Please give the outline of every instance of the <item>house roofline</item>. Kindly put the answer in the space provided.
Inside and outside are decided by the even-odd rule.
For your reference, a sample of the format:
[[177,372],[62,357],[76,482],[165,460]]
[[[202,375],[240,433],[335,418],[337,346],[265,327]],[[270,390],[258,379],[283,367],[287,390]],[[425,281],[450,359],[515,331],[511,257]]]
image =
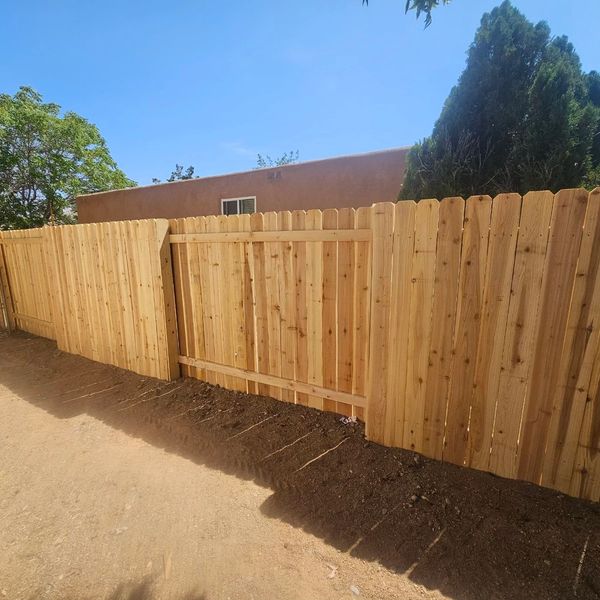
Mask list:
[[311,164],[349,158],[357,158],[400,151],[408,151],[413,145],[404,146],[366,152],[346,155],[341,155],[318,159],[309,160],[285,165],[269,167],[256,168],[243,171],[238,171],[200,177],[187,180],[179,180],[171,182],[163,182],[126,188],[121,188],[78,195],[77,198],[81,199],[116,192],[114,191],[137,190],[167,186],[177,184],[183,184],[195,182],[199,180],[204,180],[213,179],[235,175],[241,175],[260,171],[262,172],[293,168]]

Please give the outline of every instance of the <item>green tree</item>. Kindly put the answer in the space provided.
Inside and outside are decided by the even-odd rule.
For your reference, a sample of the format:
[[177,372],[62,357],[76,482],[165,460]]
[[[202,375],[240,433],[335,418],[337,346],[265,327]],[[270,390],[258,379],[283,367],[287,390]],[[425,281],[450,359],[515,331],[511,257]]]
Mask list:
[[65,223],[74,221],[74,198],[80,194],[134,186],[134,182],[127,178],[111,157],[105,141],[95,126],[73,112],[68,112],[61,116],[60,106],[53,103],[44,103],[40,94],[28,87],[21,87],[15,95],[0,94],[0,229],[38,227],[50,222]]
[[[183,166],[176,163],[176,167],[172,172],[170,176],[166,181],[171,182],[183,180],[187,180],[199,177],[194,175],[194,167],[191,165],[184,170]],[[154,184],[161,183],[161,180],[157,178],[153,178],[152,181]]]
[[283,153],[280,157],[273,159],[268,155],[257,154],[257,164],[256,169],[284,166],[290,164],[298,163],[299,157],[299,150],[292,151]]
[[584,74],[573,46],[563,37],[552,39],[546,23],[532,24],[507,0],[482,18],[481,25],[468,52],[467,65],[448,98],[430,137],[417,144],[409,153],[406,178],[400,197],[405,198],[441,197],[448,195],[493,194],[503,191],[525,191],[542,188],[557,189],[593,183],[594,171],[598,165],[597,151],[600,116],[598,103],[592,96],[600,86],[597,74]]

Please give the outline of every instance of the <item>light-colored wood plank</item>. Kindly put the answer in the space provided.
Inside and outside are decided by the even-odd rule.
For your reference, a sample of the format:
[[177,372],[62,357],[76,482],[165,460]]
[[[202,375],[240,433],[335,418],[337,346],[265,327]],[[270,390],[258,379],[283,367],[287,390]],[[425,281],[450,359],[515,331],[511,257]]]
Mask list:
[[[354,365],[353,361],[354,341],[354,312],[355,260],[355,242],[339,242],[337,250],[337,292],[336,296],[337,316],[337,390],[352,393],[353,387]],[[349,229],[355,226],[355,212],[353,208],[338,209],[338,228],[343,229]],[[353,406],[338,402],[334,411],[349,417],[353,415]]]
[[517,477],[536,483],[540,481],[552,407],[552,398],[557,384],[570,301],[575,277],[576,267],[581,241],[588,196],[587,191],[579,189],[559,191],[555,199],[542,285],[542,302],[539,309],[534,356],[527,392],[519,443]]
[[600,341],[599,323],[600,319],[600,189],[589,195],[581,244],[562,353],[554,397],[542,474],[543,485],[568,492],[570,487],[579,437],[588,396],[594,360]]
[[[243,243],[229,243],[223,246],[223,250],[227,255],[227,268],[225,272],[226,277],[224,294],[228,297],[228,309],[230,329],[232,360],[232,365],[243,369],[247,367],[244,303],[244,285],[243,262],[244,248]],[[225,223],[228,232],[238,232],[240,228],[239,215],[232,215],[225,218]],[[243,392],[247,392],[247,380],[236,378],[232,380],[233,389]]]
[[459,285],[453,361],[446,422],[443,459],[460,465],[464,464],[467,452],[469,417],[479,336],[487,256],[488,240],[492,200],[489,196],[473,196],[466,201]]
[[426,456],[438,459],[442,458],[444,432],[450,379],[453,359],[453,347],[456,318],[465,201],[459,197],[451,197],[441,201],[440,205],[431,329],[431,335],[424,407],[423,438],[422,451]]
[[271,387],[279,387],[295,391],[300,391],[311,396],[318,396],[326,400],[337,402],[337,401],[351,404],[362,407],[366,406],[366,399],[363,397],[338,391],[332,390],[311,384],[290,380],[280,377],[239,369],[238,368],[183,356],[179,356],[180,363],[188,364],[222,373],[229,376],[238,377],[243,377]]
[[[297,242],[292,242],[292,262],[295,304],[296,345],[295,350],[295,380],[308,384],[308,325],[307,302],[307,263],[306,242]],[[306,213],[302,211],[292,211],[292,229],[297,230],[303,230],[306,225]],[[296,403],[303,405],[308,405],[308,396],[301,392],[296,392]]]
[[[321,242],[307,244],[306,253],[307,310],[308,374],[308,382],[316,386],[323,386],[323,247]],[[322,212],[316,209],[307,211],[305,222],[307,230],[322,230]],[[308,396],[308,406],[323,410],[323,396]]]
[[439,202],[435,200],[420,200],[416,207],[415,222],[414,247],[411,275],[410,298],[410,311],[404,425],[403,446],[418,452],[423,452],[423,433],[427,379],[429,360],[429,348],[431,337],[432,315],[435,274],[437,239],[439,220]]
[[[256,345],[255,341],[256,337],[254,313],[254,302],[251,271],[252,253],[252,244],[247,242],[243,244],[243,277],[244,299],[245,338],[246,348],[246,370],[257,372]],[[243,231],[250,231],[251,227],[249,214],[240,215],[240,229]],[[257,393],[257,384],[253,381],[247,380],[247,388],[249,393]]]
[[487,257],[486,275],[483,294],[483,305],[481,313],[480,333],[474,379],[474,385],[469,428],[469,443],[467,465],[484,471],[489,468],[489,462],[498,388],[502,365],[502,358],[509,306],[521,208],[521,196],[517,194],[502,194],[495,197],[493,201]]
[[[269,367],[268,374],[281,377],[281,333],[280,264],[280,255],[281,249],[278,242],[264,242],[265,269],[264,267],[266,289],[269,354]],[[272,232],[277,230],[277,214],[273,212],[264,213],[263,221],[264,229]],[[281,400],[282,396],[281,388],[272,385],[269,390],[269,396]]]
[[389,425],[389,421],[395,417],[390,406],[391,400],[387,394],[387,383],[390,371],[393,366],[389,364],[387,343],[390,321],[390,309],[391,289],[390,274],[392,266],[394,219],[395,204],[391,203],[379,203],[372,206],[371,224],[373,232],[372,254],[371,316],[370,329],[369,374],[367,392],[367,410],[366,433],[369,439],[379,443],[386,443],[385,432]]
[[[264,243],[252,243],[251,277],[253,290],[256,339],[256,346],[257,368],[258,372],[265,375],[269,373],[269,329],[267,313],[268,309],[265,276],[265,250]],[[262,231],[264,226],[262,213],[255,213],[250,216],[250,223],[252,231]],[[262,395],[270,395],[270,386],[258,382],[258,393]]]
[[[280,309],[281,362],[281,377],[288,379],[295,380],[295,355],[297,330],[296,326],[295,285],[293,276],[292,251],[292,242],[288,241],[279,242],[279,275]],[[279,230],[289,232],[292,226],[292,216],[290,211],[277,212],[277,226]],[[287,389],[281,389],[281,399],[288,402],[295,403],[295,392]]]
[[326,242],[349,241],[369,241],[371,237],[371,231],[367,229],[351,229],[345,230],[338,229],[329,231],[317,230],[297,230],[280,233],[275,230],[268,230],[257,232],[212,232],[204,234],[171,234],[169,243],[176,244],[203,243],[257,242],[281,242],[285,241],[296,242]]
[[[322,386],[328,389],[336,390],[338,381],[337,364],[337,331],[338,327],[337,316],[337,242],[326,241],[322,245],[323,276],[322,313]],[[323,213],[322,224],[324,230],[336,230],[338,226],[338,209],[325,209]],[[336,402],[325,400],[323,404],[323,410],[335,412],[337,408]]]
[[549,231],[555,196],[550,192],[530,192],[523,197],[521,214],[507,321],[507,328],[503,345],[501,370],[496,398],[495,419],[489,466],[489,471],[505,477],[514,477],[516,472],[516,457],[519,432],[529,372],[531,367],[538,310]]
[[387,384],[387,395],[389,399],[389,416],[386,421],[385,438],[387,444],[402,447],[404,438],[404,426],[407,385],[408,346],[409,342],[411,284],[415,233],[416,204],[410,200],[396,203],[395,209],[393,243],[393,261],[391,274],[390,326],[386,343],[388,347],[388,360],[390,365]]
[[[352,393],[360,395],[366,395],[368,382],[368,370],[369,360],[371,280],[372,246],[370,242],[363,241],[355,243],[354,261],[355,265],[353,302],[354,306],[353,349],[353,363],[354,369],[353,374]],[[371,228],[371,207],[361,207],[356,210],[355,221],[355,228]],[[361,407],[353,407],[353,415],[365,422],[365,409]]]
[[[158,350],[160,354],[160,365],[159,375],[162,379],[169,380],[177,379],[180,375],[177,324],[171,250],[168,242],[169,228],[168,220],[158,219],[153,221],[154,242],[156,246],[156,254],[153,253],[150,246],[150,253],[158,258],[153,276],[158,296],[156,318],[159,325]],[[195,350],[197,354],[204,353],[203,336],[200,332]],[[200,321],[198,328],[202,327]]]

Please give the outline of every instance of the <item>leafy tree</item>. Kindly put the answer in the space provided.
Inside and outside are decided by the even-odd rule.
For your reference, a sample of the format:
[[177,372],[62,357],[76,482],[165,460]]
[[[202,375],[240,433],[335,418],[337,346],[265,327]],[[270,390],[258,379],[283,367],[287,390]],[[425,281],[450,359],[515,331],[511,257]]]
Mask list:
[[407,159],[407,171],[401,198],[443,197],[448,195],[493,194],[503,191],[525,191],[543,188],[555,190],[584,184],[591,185],[596,181],[600,155],[600,76],[596,73],[584,74],[575,50],[565,37],[551,39],[548,26],[543,22],[533,25],[507,0],[482,18],[481,25],[468,52],[467,65],[448,98],[430,136],[412,148]]
[[273,159],[268,155],[257,154],[257,164],[256,169],[282,166],[297,163],[299,159],[299,150],[292,150],[281,155],[280,157]]
[[[423,13],[425,16],[425,27],[428,27],[432,21],[431,13],[433,9],[441,4],[448,4],[451,0],[406,0],[405,9],[405,13],[407,13],[411,10],[415,10],[417,20]],[[363,5],[368,5],[369,0],[363,0]]]
[[[184,170],[183,165],[176,164],[176,166],[167,180],[167,182],[172,182],[176,181],[193,179],[199,177],[194,175],[194,167],[191,165]],[[161,180],[157,178],[153,178],[152,181],[154,183],[161,183]]]
[[74,198],[80,194],[127,187],[135,185],[117,166],[96,126],[73,112],[68,112],[61,116],[60,106],[53,103],[43,103],[41,95],[29,87],[21,87],[15,95],[0,94],[0,229],[38,227],[50,222],[59,223],[73,222],[74,216]]

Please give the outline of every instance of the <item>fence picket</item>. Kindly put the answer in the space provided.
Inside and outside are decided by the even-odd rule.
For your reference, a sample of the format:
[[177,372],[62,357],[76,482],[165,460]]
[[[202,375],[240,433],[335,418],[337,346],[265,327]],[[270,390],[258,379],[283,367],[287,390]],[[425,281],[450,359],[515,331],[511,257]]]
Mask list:
[[588,194],[585,190],[561,190],[555,198],[542,284],[542,296],[538,316],[534,356],[526,397],[518,451],[517,474],[519,478],[539,483],[549,427],[553,396],[556,387],[571,297],[576,270],[577,257],[579,253],[587,204]]
[[459,276],[465,201],[461,198],[454,197],[442,200],[440,205],[431,326],[431,337],[424,406],[422,451],[428,456],[441,460],[442,454],[447,403],[453,358],[452,354],[457,305]]
[[466,200],[457,310],[457,317],[455,331],[454,354],[451,377],[446,421],[443,459],[460,465],[464,463],[467,450],[467,434],[479,334],[488,243],[488,239],[492,200],[489,196],[472,196]]
[[499,378],[501,373],[502,352],[506,330],[521,207],[521,196],[517,194],[503,194],[496,197],[493,202],[488,245],[486,270],[480,324],[480,333],[478,342],[469,428],[467,465],[482,470],[489,469],[489,460]]

